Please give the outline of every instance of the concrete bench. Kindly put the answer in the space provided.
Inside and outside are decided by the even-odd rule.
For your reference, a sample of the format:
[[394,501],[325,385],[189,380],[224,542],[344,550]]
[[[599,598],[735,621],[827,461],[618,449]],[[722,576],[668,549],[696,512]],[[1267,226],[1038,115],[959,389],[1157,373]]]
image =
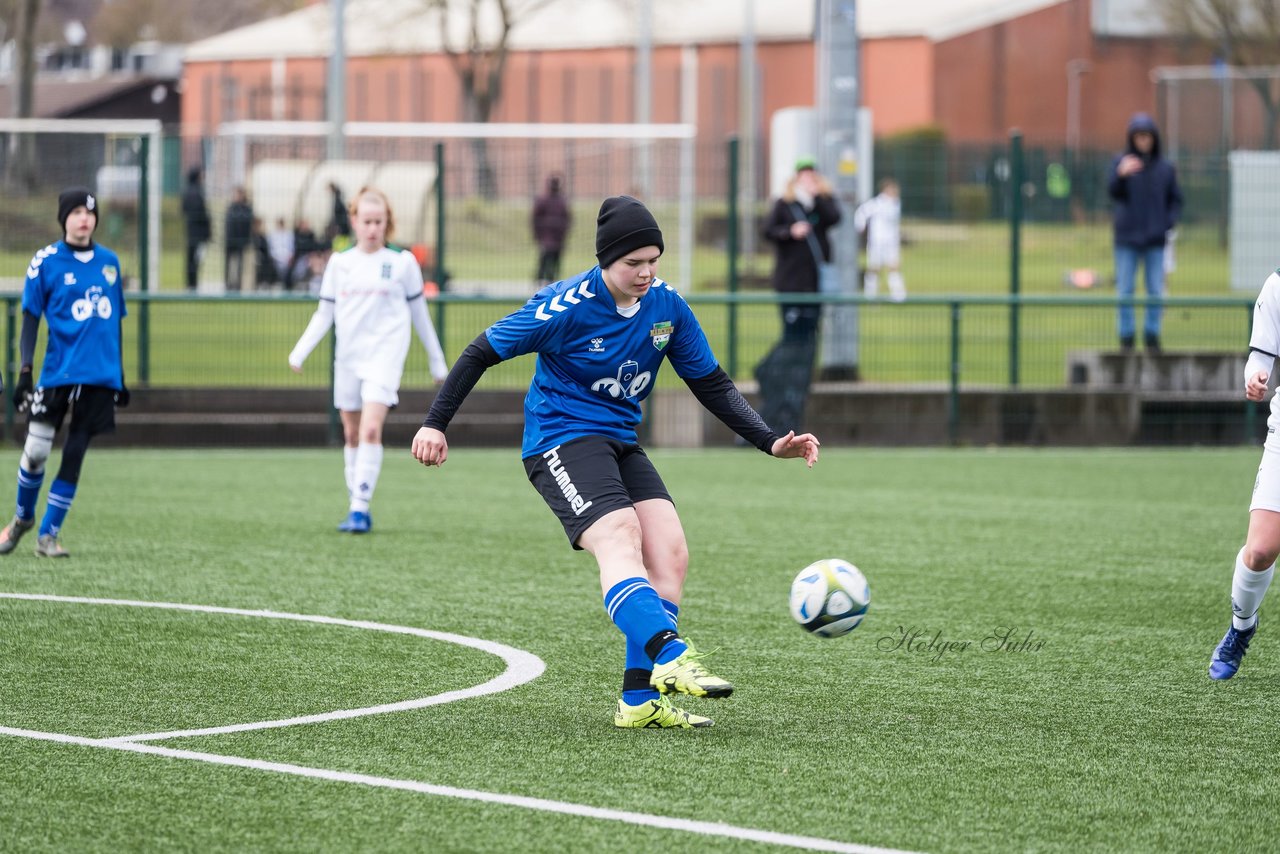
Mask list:
[[1067,353],[1067,382],[1069,386],[1099,389],[1126,389],[1142,393],[1209,393],[1243,396],[1243,370],[1247,355],[1244,351],[1168,351],[1159,353],[1086,350],[1075,350]]

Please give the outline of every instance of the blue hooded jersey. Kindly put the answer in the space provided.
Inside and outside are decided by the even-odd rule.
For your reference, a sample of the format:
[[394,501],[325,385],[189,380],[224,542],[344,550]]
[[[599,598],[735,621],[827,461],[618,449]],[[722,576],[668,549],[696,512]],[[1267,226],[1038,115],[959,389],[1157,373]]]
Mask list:
[[638,441],[635,430],[642,417],[641,402],[650,394],[663,359],[669,359],[679,376],[692,380],[710,375],[718,365],[698,321],[684,299],[668,284],[657,278],[632,317],[623,317],[603,280],[599,266],[573,278],[547,286],[535,294],[525,306],[491,326],[485,333],[490,344],[503,360],[534,352],[538,354],[535,371],[525,402],[525,425],[521,456],[529,457],[583,435],[600,435],[631,443]]
[[119,260],[114,252],[95,243],[90,250],[77,251],[60,241],[37,252],[28,267],[23,297],[23,310],[38,317],[43,315],[48,325],[47,345],[39,379],[41,388],[84,384],[119,389],[123,387],[121,360],[121,321],[126,313]]

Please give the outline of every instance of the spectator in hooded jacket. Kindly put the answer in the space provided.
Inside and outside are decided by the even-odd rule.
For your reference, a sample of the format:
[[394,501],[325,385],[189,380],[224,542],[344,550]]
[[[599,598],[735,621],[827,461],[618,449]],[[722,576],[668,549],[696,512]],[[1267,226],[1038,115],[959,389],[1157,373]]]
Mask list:
[[562,253],[572,220],[571,212],[561,191],[562,183],[560,176],[553,175],[547,178],[546,192],[535,200],[531,220],[533,235],[539,253],[535,277],[540,287],[558,280]]
[[1118,331],[1122,350],[1131,351],[1134,346],[1136,330],[1134,305],[1123,301],[1133,297],[1138,265],[1144,266],[1147,297],[1151,300],[1146,307],[1143,331],[1144,345],[1148,352],[1159,352],[1161,348],[1162,299],[1165,288],[1165,245],[1181,213],[1182,196],[1173,164],[1162,157],[1159,132],[1152,118],[1144,113],[1136,113],[1128,125],[1125,152],[1113,159],[1108,192],[1114,203],[1114,248],[1117,291],[1122,300],[1118,310]]

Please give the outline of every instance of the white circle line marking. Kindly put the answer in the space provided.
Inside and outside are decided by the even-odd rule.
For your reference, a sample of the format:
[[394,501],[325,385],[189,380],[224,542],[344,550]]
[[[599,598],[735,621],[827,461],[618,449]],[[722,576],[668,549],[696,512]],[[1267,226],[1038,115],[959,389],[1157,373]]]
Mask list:
[[230,766],[335,782],[348,783],[489,803],[600,820],[612,820],[634,825],[818,851],[839,852],[843,854],[910,854],[898,850],[734,826],[725,824],[596,807],[531,797],[457,788],[420,782],[230,756],[177,749],[114,739],[95,739],[0,726],[0,734],[66,744],[101,748]]
[[460,635],[417,628],[356,620],[264,610],[256,610],[178,603],[0,592],[0,599],[136,607],[306,622],[409,635],[457,644],[490,653],[503,659],[507,666],[503,673],[484,683],[471,687],[401,702],[280,719],[211,727],[129,735],[108,739],[113,742],[138,742],[185,737],[249,731],[331,721],[415,709],[504,691],[535,679],[545,671],[545,663],[535,655],[503,644]]

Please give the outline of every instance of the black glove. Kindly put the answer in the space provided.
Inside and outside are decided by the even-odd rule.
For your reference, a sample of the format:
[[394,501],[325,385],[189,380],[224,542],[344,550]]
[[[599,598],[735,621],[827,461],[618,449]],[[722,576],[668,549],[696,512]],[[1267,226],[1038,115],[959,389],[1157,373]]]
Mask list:
[[34,393],[34,386],[31,370],[20,371],[13,393],[13,403],[18,412],[26,412]]
[[127,408],[131,399],[130,391],[122,384],[122,388],[115,392],[115,403],[118,408]]

